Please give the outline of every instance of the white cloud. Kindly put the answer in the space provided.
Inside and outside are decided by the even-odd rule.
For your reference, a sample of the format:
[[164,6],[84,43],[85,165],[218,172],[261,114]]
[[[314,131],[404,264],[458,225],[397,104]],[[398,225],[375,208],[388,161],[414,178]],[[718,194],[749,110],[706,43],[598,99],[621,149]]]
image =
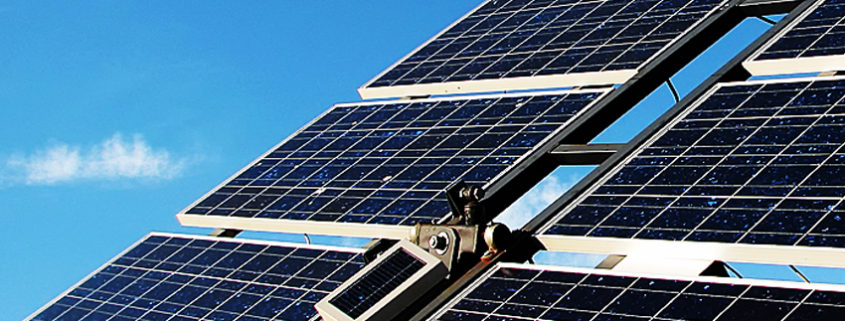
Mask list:
[[173,178],[183,170],[184,160],[174,159],[167,150],[151,148],[141,135],[133,135],[129,140],[118,133],[100,143],[86,148],[62,143],[58,143],[28,155],[20,155],[9,158],[7,164],[13,180],[21,181],[31,185],[48,185],[65,182],[86,180],[149,179],[156,180]]
[[550,175],[545,178],[509,207],[494,220],[503,223],[512,229],[516,229],[520,228],[562,195],[577,182],[578,177],[571,177],[565,181],[554,175]]

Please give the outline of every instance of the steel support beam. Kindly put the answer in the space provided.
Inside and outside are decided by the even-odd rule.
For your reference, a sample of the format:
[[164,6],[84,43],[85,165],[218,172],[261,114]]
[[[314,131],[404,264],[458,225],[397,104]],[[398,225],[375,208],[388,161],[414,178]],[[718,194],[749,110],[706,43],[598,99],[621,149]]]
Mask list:
[[618,151],[623,149],[626,144],[564,144],[557,147],[549,153],[557,161],[559,165],[599,165],[611,156]]
[[225,238],[233,238],[240,234],[243,230],[235,229],[218,228],[209,233],[209,236]]
[[780,14],[791,11],[803,1],[801,0],[746,0],[739,4],[739,8],[745,13],[750,16],[758,16],[774,14]]

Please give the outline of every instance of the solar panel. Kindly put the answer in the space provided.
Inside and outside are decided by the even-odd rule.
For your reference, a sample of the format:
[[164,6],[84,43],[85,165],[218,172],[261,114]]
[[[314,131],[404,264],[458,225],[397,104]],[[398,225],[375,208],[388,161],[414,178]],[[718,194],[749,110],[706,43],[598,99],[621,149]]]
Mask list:
[[743,64],[752,74],[763,75],[833,71],[843,70],[845,63],[845,1],[839,0],[823,0],[816,3],[812,9],[804,13],[800,18],[793,22],[765,45],[748,61]]
[[565,208],[539,232],[545,236],[582,236],[629,239],[652,239],[749,244],[758,244],[845,248],[845,204],[841,203],[845,195],[845,150],[842,146],[845,142],[845,77],[743,82],[718,85],[668,123]]
[[577,115],[583,112],[609,90],[600,89],[527,94],[515,94],[386,102],[374,102],[337,105],[281,143],[178,215],[182,224],[189,225],[289,232],[309,232],[369,237],[377,236],[399,238],[407,237],[410,226],[418,222],[430,223],[447,217],[450,212],[445,191],[450,184],[462,180],[468,184],[485,187],[496,182],[499,176],[518,164],[537,146],[559,131]]
[[176,320],[180,321],[199,320],[309,320],[317,314],[313,305],[364,266],[360,250],[284,243],[227,239],[156,233],[147,236],[28,318],[27,320]]
[[441,260],[411,242],[403,240],[381,254],[378,258],[314,306],[324,320],[331,321],[391,320],[447,276],[448,270]]
[[342,293],[328,302],[341,309],[342,312],[354,318],[358,317],[369,308],[375,305],[375,303],[384,298],[391,290],[395,289],[403,282],[410,278],[410,276],[419,271],[425,266],[425,262],[404,251],[397,251],[390,254],[387,258],[366,274],[361,279],[356,279],[348,291]]
[[594,0],[495,0],[486,2],[360,88],[359,92],[363,99],[468,92],[563,87],[579,85],[623,83],[635,74],[637,69],[726,2],[721,0],[645,0],[641,1],[611,0],[598,1]]
[[706,277],[684,279],[671,277],[614,273],[609,271],[514,264],[500,264],[471,285],[430,320],[455,321],[504,320],[590,320],[597,321],[676,320],[778,320],[795,321],[802,320],[825,321],[841,320],[845,310],[845,286],[730,279]]

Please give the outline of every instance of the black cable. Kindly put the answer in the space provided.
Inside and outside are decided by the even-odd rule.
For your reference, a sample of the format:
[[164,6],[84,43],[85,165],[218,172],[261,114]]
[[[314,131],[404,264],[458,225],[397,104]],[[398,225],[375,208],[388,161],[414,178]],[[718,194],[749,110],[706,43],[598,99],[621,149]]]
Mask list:
[[731,272],[735,274],[739,279],[743,278],[743,276],[735,269],[727,263],[725,263],[727,262],[723,263],[726,269],[727,269]]
[[757,16],[758,19],[771,25],[775,25],[778,23],[775,21],[770,19],[763,16]]
[[680,102],[680,97],[676,89],[671,80],[672,79],[667,79],[666,84],[667,82],[668,87],[670,90],[676,102]]
[[793,272],[797,274],[803,281],[807,283],[811,283],[811,282],[797,267],[793,265],[789,265]]

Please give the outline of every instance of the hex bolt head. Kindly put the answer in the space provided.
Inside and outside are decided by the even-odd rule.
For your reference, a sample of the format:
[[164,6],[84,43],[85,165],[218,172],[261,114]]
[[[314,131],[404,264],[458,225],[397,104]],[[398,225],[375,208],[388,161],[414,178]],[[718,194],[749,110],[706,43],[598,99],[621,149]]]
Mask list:
[[443,232],[436,235],[432,235],[429,239],[429,248],[434,250],[438,254],[444,254],[448,248],[449,243],[449,239],[447,234]]

